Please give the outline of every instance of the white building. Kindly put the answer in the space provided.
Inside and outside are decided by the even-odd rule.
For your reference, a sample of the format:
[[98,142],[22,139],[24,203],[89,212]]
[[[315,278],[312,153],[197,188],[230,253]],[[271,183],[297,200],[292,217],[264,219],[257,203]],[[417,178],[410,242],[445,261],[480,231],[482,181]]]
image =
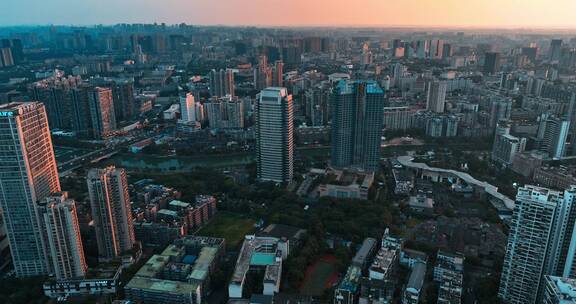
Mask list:
[[500,284],[499,297],[507,303],[513,304],[528,303],[540,303],[537,298],[542,295],[544,284],[543,280],[545,275],[556,275],[564,277],[573,277],[575,268],[573,263],[576,251],[576,239],[573,233],[575,222],[576,209],[573,205],[576,194],[576,187],[572,187],[562,193],[545,188],[526,186],[518,189],[515,206],[512,218]]

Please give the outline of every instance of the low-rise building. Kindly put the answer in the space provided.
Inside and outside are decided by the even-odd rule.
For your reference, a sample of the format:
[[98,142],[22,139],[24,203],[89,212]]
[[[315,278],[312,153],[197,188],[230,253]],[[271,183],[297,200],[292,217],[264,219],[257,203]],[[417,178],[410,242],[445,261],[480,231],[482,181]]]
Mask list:
[[243,289],[247,274],[250,269],[260,268],[264,271],[263,290],[263,295],[273,295],[279,291],[283,261],[286,259],[289,253],[289,244],[285,240],[272,237],[259,237],[252,235],[247,235],[240,251],[232,277],[228,286],[229,298],[243,298]]
[[414,187],[414,174],[408,170],[398,169],[394,168],[396,169],[392,169],[393,176],[395,181],[395,188],[394,192],[397,194],[407,195],[411,192]]
[[365,200],[368,199],[368,192],[374,181],[374,173],[372,172],[357,171],[351,170],[336,170],[330,168],[326,170],[325,176],[327,181],[318,186],[318,192],[321,197],[325,196],[348,199],[361,199]]
[[419,194],[411,196],[410,197],[408,201],[408,204],[410,208],[416,211],[423,212],[425,212],[433,210],[434,206],[434,200],[423,193],[419,193]]
[[516,153],[512,161],[512,165],[511,170],[523,176],[528,178],[532,177],[536,169],[537,168],[541,167],[544,162],[548,157],[547,153],[536,151],[532,151],[528,152],[520,153]]
[[163,111],[163,119],[166,120],[173,120],[177,119],[179,114],[180,114],[180,105],[178,104],[172,104],[167,110]]
[[124,269],[120,263],[112,263],[96,268],[89,268],[85,277],[62,280],[50,279],[45,282],[43,286],[44,293],[47,297],[54,298],[72,296],[103,295],[110,294],[116,294],[119,288],[119,282],[120,276]]
[[178,222],[170,223],[166,223],[144,222],[138,221],[134,223],[134,230],[136,239],[140,241],[145,247],[165,247],[175,240],[184,236],[186,230],[183,224]]
[[189,236],[175,241],[160,254],[153,255],[128,283],[125,287],[126,298],[137,303],[148,304],[174,304],[201,304],[209,292],[211,285],[211,277],[223,257],[225,249],[225,240],[220,238],[198,237]]
[[352,265],[359,267],[364,271],[369,264],[369,262],[374,255],[377,249],[377,240],[373,238],[366,238],[363,242],[361,246],[356,253],[352,260]]
[[344,277],[338,286],[335,290],[334,295],[334,304],[355,304],[358,296],[359,286],[360,281],[362,274],[362,269],[359,267],[353,265],[348,268],[346,273]]
[[562,190],[568,189],[572,185],[576,185],[576,178],[573,174],[573,171],[566,167],[561,166],[559,167],[539,167],[534,170],[533,180],[538,184],[544,187]]
[[460,304],[462,295],[463,285],[464,257],[462,254],[457,253],[453,254],[442,251],[438,251],[436,260],[436,264],[434,268],[434,281],[439,283],[438,300],[438,304]]
[[402,304],[415,304],[419,303],[420,297],[422,290],[426,273],[426,264],[422,262],[416,262],[412,268],[407,284],[403,292],[402,299]]

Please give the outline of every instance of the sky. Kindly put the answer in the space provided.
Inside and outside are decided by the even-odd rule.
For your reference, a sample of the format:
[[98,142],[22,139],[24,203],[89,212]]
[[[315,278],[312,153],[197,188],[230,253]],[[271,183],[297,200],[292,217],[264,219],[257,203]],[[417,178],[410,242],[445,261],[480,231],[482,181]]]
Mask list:
[[426,27],[491,28],[576,28],[576,0],[0,0],[0,25],[77,25],[163,22],[172,24],[184,22],[190,24],[218,25],[295,26],[381,26]]

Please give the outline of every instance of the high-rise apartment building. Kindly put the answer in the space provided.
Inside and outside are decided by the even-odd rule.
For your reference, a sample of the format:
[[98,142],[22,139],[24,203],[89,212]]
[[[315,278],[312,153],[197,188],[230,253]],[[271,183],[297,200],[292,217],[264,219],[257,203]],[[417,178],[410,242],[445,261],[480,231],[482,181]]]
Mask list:
[[86,273],[87,269],[87,265],[85,261],[80,232],[75,201],[69,198],[66,192],[52,194],[44,200],[40,202],[38,206],[40,222],[44,236],[50,270],[55,276],[59,280],[69,279],[83,277]]
[[259,62],[257,66],[254,70],[254,88],[257,90],[262,90],[272,85],[272,79],[273,77],[272,68],[269,67],[268,64],[267,56],[263,55],[259,57]]
[[427,95],[427,110],[433,112],[439,113],[443,113],[445,109],[445,103],[447,88],[447,81],[435,81],[428,82]]
[[334,89],[330,107],[332,112],[332,138],[331,165],[338,168],[351,167],[371,171],[377,170],[380,157],[380,148],[383,123],[384,92],[375,81],[351,81],[341,80]]
[[112,259],[133,248],[135,241],[132,218],[130,198],[128,191],[128,184],[125,170],[111,166],[103,169],[92,169],[88,172],[87,179],[88,189],[91,205],[92,215],[96,232],[99,257],[104,260]]
[[406,130],[412,128],[413,120],[416,111],[406,106],[402,106],[398,107],[385,107],[383,111],[384,111],[383,122],[383,128],[387,130]]
[[116,118],[112,95],[112,91],[110,88],[96,87],[90,91],[88,97],[90,109],[93,132],[93,136],[96,138],[105,138],[111,135],[116,129]]
[[548,52],[548,59],[551,61],[559,61],[561,56],[562,46],[563,40],[561,39],[552,39],[550,43],[550,46]]
[[293,155],[294,151],[293,126],[293,111],[292,96],[288,94],[286,88],[271,87],[264,90],[259,94],[256,106],[256,145],[257,175],[260,180],[264,181],[285,182],[290,183],[293,177]]
[[44,248],[41,227],[38,221],[36,206],[37,202],[60,190],[57,167],[52,146],[45,105],[35,102],[27,103],[12,103],[0,105],[0,149],[2,153],[2,166],[0,166],[0,186],[2,190],[0,201],[14,267],[17,277],[44,275],[48,273],[47,260]]
[[90,90],[91,92],[92,87],[88,85],[78,85],[70,90],[71,105],[71,109],[72,115],[71,114],[72,123],[71,121],[72,131],[81,137],[92,137],[94,132],[93,131],[91,115],[90,109],[89,94]]
[[558,275],[564,277],[574,277],[574,267],[573,263],[576,251],[576,244],[575,235],[573,234],[576,216],[576,209],[574,205],[574,199],[576,195],[576,187],[572,187],[562,193],[545,188],[526,185],[518,189],[507,244],[498,296],[506,303],[515,304],[540,303],[544,288],[544,275]]
[[444,46],[444,41],[440,39],[435,39],[431,41],[430,52],[430,57],[433,59],[442,59]]
[[570,121],[566,119],[562,119],[545,113],[540,116],[540,125],[539,123],[537,138],[539,142],[539,150],[548,153],[550,158],[555,159],[559,159],[565,156],[567,143],[566,143],[570,127]]
[[52,77],[35,82],[30,87],[30,95],[35,100],[43,103],[46,107],[46,111],[51,131],[52,130],[57,129],[68,130],[72,130],[72,100],[70,94],[71,90],[80,85],[82,81],[80,77],[68,76],[70,77]]
[[497,73],[500,69],[500,53],[496,52],[488,52],[486,53],[485,54],[484,65],[484,69],[483,69],[485,74],[493,74]]
[[213,69],[209,74],[210,95],[213,96],[220,97],[228,95],[235,96],[235,89],[234,70],[230,69],[221,69],[217,71]]
[[496,135],[493,147],[492,154],[492,159],[497,162],[507,166],[511,165],[515,155],[524,151],[526,146],[526,139],[513,136],[509,134],[505,134],[501,135]]
[[185,97],[184,95],[179,97],[180,106],[180,110],[181,116],[180,120],[184,122],[195,122],[196,120],[196,114],[195,99],[192,93],[186,93]]
[[134,92],[134,83],[132,79],[115,79],[111,84],[112,91],[113,97],[114,109],[116,117],[116,121],[121,121],[128,120],[134,117],[136,110],[136,106]]
[[282,87],[283,85],[283,69],[284,65],[283,61],[279,60],[275,62],[273,70],[272,81],[272,86],[277,87]]
[[322,86],[318,86],[313,88],[308,89],[304,94],[305,100],[305,114],[307,119],[307,123],[311,126],[322,126],[327,124],[329,119],[328,111],[329,105],[330,94],[330,89]]
[[244,128],[244,103],[236,97],[228,95],[221,98],[211,98],[204,104],[207,114],[209,123],[211,129],[240,129]]
[[512,100],[507,98],[496,98],[490,101],[490,127],[495,128],[498,122],[502,120],[509,120],[511,116],[512,108]]
[[12,51],[12,49],[8,47],[0,47],[0,67],[9,67],[14,65],[15,63]]

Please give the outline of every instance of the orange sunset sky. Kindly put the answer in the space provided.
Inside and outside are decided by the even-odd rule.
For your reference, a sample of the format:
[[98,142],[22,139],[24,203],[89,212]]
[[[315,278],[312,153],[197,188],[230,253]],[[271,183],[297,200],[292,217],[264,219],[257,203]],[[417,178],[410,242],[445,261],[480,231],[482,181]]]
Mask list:
[[103,24],[140,22],[145,23],[153,22],[205,24],[280,26],[303,26],[310,25],[331,26],[346,25],[365,26],[467,27],[496,28],[502,27],[545,28],[576,28],[576,0],[477,0],[473,1],[459,0],[335,0],[331,1],[327,0],[2,0],[2,9],[0,9],[0,25],[40,24]]

